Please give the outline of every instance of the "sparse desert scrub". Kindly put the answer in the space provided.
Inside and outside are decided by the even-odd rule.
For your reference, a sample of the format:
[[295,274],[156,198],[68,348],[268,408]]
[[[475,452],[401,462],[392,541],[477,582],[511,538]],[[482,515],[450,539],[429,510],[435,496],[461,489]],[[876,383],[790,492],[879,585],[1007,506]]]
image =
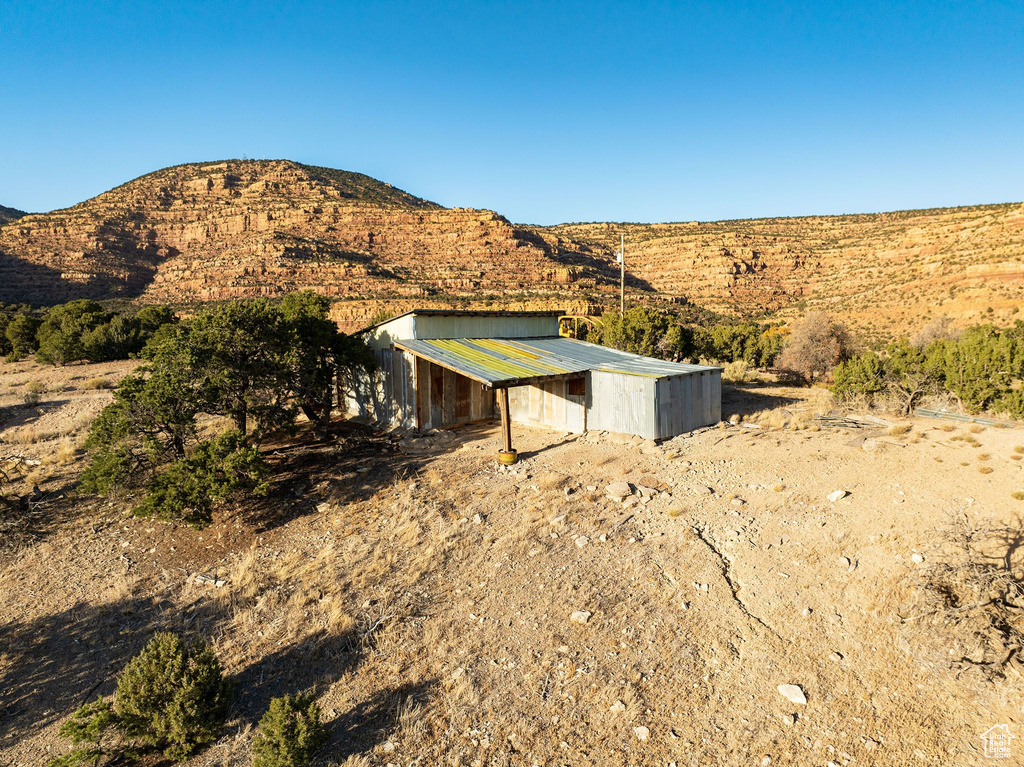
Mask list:
[[42,395],[47,392],[48,388],[43,382],[37,380],[33,380],[25,384],[23,398],[24,405],[33,406],[38,405],[42,399]]
[[723,369],[722,378],[724,381],[735,382],[740,382],[756,380],[758,377],[756,371],[751,370],[749,363],[741,359],[733,362],[726,363]]

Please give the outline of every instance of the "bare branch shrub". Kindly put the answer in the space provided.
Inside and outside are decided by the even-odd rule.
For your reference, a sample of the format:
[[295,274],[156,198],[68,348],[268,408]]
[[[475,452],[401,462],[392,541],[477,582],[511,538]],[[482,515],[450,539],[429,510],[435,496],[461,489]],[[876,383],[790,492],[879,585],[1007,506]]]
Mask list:
[[924,566],[915,585],[923,610],[906,620],[926,620],[933,626],[942,628],[952,642],[949,658],[953,668],[960,671],[972,667],[979,668],[988,678],[1002,676],[1004,667],[1024,648],[1024,573],[1012,563],[1014,555],[1024,544],[1024,534],[1021,527],[996,527],[972,522],[964,511],[951,514],[949,524],[941,533],[944,549],[934,562]]
[[778,360],[777,366],[783,371],[810,382],[827,374],[838,364],[851,358],[855,351],[855,340],[846,326],[824,313],[814,312],[807,315],[802,323],[793,330]]
[[960,334],[953,325],[951,318],[945,315],[940,315],[932,320],[911,337],[910,341],[912,345],[919,348],[923,348],[927,346],[935,340],[941,340],[954,339]]

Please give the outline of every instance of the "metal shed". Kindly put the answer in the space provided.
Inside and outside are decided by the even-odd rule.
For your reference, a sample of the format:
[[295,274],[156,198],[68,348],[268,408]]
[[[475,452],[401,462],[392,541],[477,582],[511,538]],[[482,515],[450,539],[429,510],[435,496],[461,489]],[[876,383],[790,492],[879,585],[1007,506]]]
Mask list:
[[378,374],[350,382],[347,400],[349,413],[380,423],[422,431],[492,417],[499,410],[508,434],[509,422],[530,423],[573,432],[600,429],[662,440],[719,421],[721,416],[721,368],[672,363],[558,336],[558,312],[463,312],[431,310],[410,312],[360,331],[377,356]]

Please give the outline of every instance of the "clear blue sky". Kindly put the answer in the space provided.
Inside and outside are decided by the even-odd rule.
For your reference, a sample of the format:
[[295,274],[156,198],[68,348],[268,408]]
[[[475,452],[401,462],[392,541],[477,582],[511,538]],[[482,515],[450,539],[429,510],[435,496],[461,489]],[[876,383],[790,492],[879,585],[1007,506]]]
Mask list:
[[896,2],[508,3],[267,3],[23,2],[0,3],[0,147],[0,204],[37,211],[70,205],[158,167],[239,156],[282,158],[364,172],[445,205],[493,208],[517,222],[694,220],[882,210],[1024,200],[1024,4],[1020,0]]

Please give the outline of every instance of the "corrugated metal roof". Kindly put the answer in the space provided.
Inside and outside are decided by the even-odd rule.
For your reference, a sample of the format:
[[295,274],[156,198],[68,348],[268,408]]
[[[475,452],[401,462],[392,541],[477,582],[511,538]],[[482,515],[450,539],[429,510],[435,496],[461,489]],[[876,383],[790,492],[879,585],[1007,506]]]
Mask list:
[[491,386],[500,387],[580,374],[589,370],[596,370],[656,378],[718,369],[705,366],[678,364],[641,356],[568,338],[545,337],[524,339],[443,339],[394,341],[395,346]]

